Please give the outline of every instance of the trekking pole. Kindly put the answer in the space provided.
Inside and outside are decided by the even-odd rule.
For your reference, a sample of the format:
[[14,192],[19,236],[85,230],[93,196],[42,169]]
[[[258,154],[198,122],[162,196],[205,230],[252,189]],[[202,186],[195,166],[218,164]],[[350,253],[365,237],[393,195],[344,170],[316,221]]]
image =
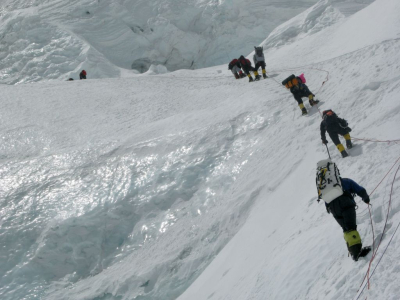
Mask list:
[[327,148],[327,144],[324,145],[326,146],[329,158],[330,159],[331,159],[328,147]]

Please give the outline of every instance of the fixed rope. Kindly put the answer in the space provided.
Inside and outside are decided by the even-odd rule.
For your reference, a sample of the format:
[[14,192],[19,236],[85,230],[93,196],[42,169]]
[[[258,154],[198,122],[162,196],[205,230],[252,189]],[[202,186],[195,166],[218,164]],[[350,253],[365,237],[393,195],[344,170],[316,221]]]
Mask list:
[[[394,175],[393,180],[391,185],[390,200],[389,198],[388,208],[387,212],[384,226],[380,240],[371,258],[368,269],[365,275],[358,291],[356,292],[359,292],[357,299],[360,297],[367,284],[368,283],[368,289],[370,289],[370,285],[369,281],[380,262],[385,254],[387,249],[389,246],[394,236],[395,235],[400,224],[400,222],[391,238],[380,259],[374,269],[371,275],[371,276],[369,276],[370,270],[372,263],[376,256],[379,248],[382,242],[383,238],[385,234],[390,212],[392,199],[394,182],[395,182],[397,175],[398,172],[400,168],[400,165],[399,165]],[[366,278],[368,278],[368,282],[364,284]],[[400,156],[396,162],[397,163],[400,158]],[[372,221],[372,215],[371,217],[371,223]],[[361,291],[360,290],[361,287],[363,287]]]
[[360,138],[352,137],[350,138],[354,140],[365,141],[371,142],[384,143],[395,143],[400,142],[400,139],[394,140],[383,140],[385,141],[379,140],[375,140]]

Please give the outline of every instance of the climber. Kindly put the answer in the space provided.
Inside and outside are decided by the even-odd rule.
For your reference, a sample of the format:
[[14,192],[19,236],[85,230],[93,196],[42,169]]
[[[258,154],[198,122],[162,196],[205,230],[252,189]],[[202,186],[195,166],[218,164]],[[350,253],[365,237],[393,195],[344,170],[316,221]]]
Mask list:
[[[263,47],[254,47],[255,49],[255,53],[253,57],[253,59],[255,66],[255,71],[258,72],[258,70],[261,66],[262,70],[263,78],[266,79],[267,77],[265,68],[266,66],[265,59],[263,51]],[[259,80],[261,77],[257,72],[256,79],[254,80]]]
[[290,89],[290,91],[293,95],[299,106],[302,111],[302,115],[306,115],[307,111],[303,104],[302,97],[308,97],[310,105],[313,106],[320,102],[319,101],[319,100],[314,99],[315,95],[311,92],[305,83],[306,81],[303,73],[299,76],[296,76],[292,74],[292,75],[285,79],[282,83],[286,88]]
[[344,147],[341,143],[339,139],[339,135],[343,136],[346,142],[347,149],[351,149],[353,147],[350,136],[351,128],[348,127],[348,122],[345,120],[338,117],[331,109],[323,111],[323,119],[320,125],[320,128],[322,143],[326,145],[328,142],[326,138],[326,131],[327,131],[331,139],[336,146],[340,152],[343,158],[349,156]]
[[232,72],[236,79],[239,79],[245,77],[245,76],[242,71],[239,63],[238,59],[233,59],[228,65],[228,69]]
[[253,71],[255,76],[257,77],[258,76],[258,72],[251,66],[251,62],[242,55],[239,58],[239,62],[240,66],[245,74],[249,77],[249,82],[250,82],[254,81],[250,73],[250,71]]
[[365,189],[349,178],[341,178],[337,166],[329,159],[328,159],[317,162],[317,170],[316,181],[318,193],[318,202],[321,198],[325,203],[327,212],[332,214],[335,219],[343,229],[345,241],[349,252],[354,260],[357,261],[359,257],[363,257],[367,255],[371,249],[371,247],[362,247],[362,243],[360,235],[357,230],[356,217],[356,205],[353,194],[357,194],[368,206],[370,202],[370,198]]
[[87,74],[85,70],[82,70],[79,75],[81,80],[84,79],[86,79],[86,76]]

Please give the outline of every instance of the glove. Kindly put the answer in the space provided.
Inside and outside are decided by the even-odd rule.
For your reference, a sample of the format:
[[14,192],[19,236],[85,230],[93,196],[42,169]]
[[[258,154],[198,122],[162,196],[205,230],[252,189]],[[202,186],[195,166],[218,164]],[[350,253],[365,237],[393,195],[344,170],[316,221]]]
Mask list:
[[366,195],[362,200],[367,204],[371,203],[370,202],[370,199],[368,195]]
[[330,214],[331,213],[327,205],[326,207],[327,213]]
[[328,142],[325,138],[324,140],[323,138],[322,143],[326,145]]

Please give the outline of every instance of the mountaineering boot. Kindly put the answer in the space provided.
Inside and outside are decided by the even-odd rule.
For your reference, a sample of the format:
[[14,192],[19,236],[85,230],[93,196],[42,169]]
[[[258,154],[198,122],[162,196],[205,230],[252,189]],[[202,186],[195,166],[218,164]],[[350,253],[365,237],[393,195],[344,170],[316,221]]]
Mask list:
[[365,247],[363,247],[358,255],[357,261],[358,259],[358,258],[367,256],[371,250],[371,247],[369,246]]
[[348,250],[352,257],[354,261],[357,261],[359,257],[362,250],[362,244],[360,236],[357,230],[352,230],[344,232],[344,239],[345,239]]
[[305,108],[303,103],[299,104],[299,106],[302,112],[302,115],[307,115],[307,111],[306,108]]
[[241,70],[239,74],[240,78],[242,78],[246,77],[246,76]]
[[250,76],[252,75],[248,75],[249,79],[249,82],[253,82],[254,81],[252,77]]
[[344,147],[342,144],[340,144],[336,145],[336,146],[340,152],[343,158],[347,157],[349,156]]
[[350,134],[348,133],[343,136],[344,137],[346,141],[346,145],[347,149],[351,149],[353,146],[351,140]]
[[309,104],[312,106],[317,105],[315,104],[319,103],[319,100],[315,100],[314,97],[314,96],[315,95],[311,94],[308,96],[309,100]]
[[259,81],[261,78],[261,76],[260,75],[256,75],[255,77],[255,81]]
[[360,256],[360,254],[362,250],[362,244],[356,244],[358,245],[354,245],[350,247],[348,247],[349,252],[351,256],[354,261],[358,261],[358,259]]
[[238,73],[235,73],[234,75],[236,79],[239,79],[240,78]]
[[265,79],[269,77],[266,75],[266,71],[264,68],[262,71],[263,77]]

